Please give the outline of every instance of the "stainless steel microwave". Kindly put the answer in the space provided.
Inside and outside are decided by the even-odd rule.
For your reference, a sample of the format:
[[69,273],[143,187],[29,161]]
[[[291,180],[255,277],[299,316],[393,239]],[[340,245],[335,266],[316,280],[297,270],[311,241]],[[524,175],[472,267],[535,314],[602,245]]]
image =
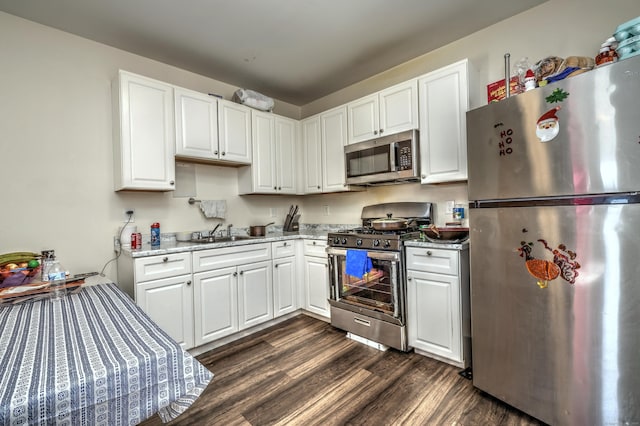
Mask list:
[[420,176],[419,157],[419,130],[411,130],[345,146],[346,183],[353,185],[370,185],[418,181]]

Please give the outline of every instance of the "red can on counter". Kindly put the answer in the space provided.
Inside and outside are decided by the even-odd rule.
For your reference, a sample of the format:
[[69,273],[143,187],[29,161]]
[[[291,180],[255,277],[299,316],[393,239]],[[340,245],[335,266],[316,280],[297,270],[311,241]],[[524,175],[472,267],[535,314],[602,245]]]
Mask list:
[[131,236],[131,249],[140,249],[142,244],[142,240],[141,233],[132,233]]

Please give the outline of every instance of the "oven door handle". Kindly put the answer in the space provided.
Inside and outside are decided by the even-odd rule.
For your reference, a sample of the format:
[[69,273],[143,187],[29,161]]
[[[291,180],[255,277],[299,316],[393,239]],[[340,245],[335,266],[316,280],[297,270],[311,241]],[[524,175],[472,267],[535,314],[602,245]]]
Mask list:
[[[395,262],[399,262],[400,258],[400,253],[392,251],[388,252],[384,251],[369,250],[363,249],[354,249],[352,250],[367,251],[367,257],[372,259],[390,261]],[[331,247],[327,247],[326,251],[328,255],[339,256],[346,256],[347,249]]]

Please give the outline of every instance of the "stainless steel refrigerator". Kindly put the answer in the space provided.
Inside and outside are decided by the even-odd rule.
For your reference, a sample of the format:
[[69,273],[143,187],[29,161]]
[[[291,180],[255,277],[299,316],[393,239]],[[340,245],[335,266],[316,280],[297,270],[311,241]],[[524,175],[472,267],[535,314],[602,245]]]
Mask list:
[[467,112],[469,170],[471,291],[473,385],[544,422],[555,425],[601,425],[640,424],[640,55]]

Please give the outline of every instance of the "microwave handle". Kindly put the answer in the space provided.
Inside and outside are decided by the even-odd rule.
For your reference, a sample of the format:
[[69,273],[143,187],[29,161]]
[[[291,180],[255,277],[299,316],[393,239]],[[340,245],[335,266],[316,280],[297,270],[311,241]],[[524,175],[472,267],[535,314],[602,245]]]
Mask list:
[[390,160],[390,170],[392,171],[396,171],[396,167],[397,163],[398,155],[399,154],[398,149],[397,142],[394,142],[390,144],[390,154],[389,152]]

